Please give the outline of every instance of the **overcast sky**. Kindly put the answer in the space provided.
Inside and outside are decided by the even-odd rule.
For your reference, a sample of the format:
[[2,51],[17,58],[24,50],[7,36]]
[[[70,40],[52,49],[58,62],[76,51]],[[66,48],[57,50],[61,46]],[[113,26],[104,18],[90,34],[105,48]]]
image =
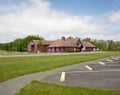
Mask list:
[[115,40],[120,40],[120,0],[0,0],[0,43],[8,42],[12,41],[17,38],[21,38],[25,37],[29,35],[38,35],[48,40],[58,39],[62,36],[66,36],[66,37],[70,36],[84,38],[89,37],[95,39]]

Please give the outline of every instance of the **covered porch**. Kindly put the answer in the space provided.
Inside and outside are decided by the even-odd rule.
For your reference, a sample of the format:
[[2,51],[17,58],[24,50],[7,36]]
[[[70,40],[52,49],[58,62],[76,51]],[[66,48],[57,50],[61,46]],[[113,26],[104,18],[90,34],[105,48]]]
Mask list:
[[80,48],[78,47],[48,47],[48,52],[53,53],[58,53],[71,52],[80,52]]

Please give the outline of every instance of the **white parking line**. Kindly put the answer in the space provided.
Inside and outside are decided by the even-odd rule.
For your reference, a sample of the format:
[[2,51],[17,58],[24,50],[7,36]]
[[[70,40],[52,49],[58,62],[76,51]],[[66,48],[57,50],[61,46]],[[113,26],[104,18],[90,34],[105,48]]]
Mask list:
[[103,62],[97,62],[102,65],[107,65]]
[[112,70],[104,70],[92,71],[70,71],[65,73],[88,73],[101,72],[119,72],[120,70],[120,69],[114,69]]
[[65,80],[65,72],[62,72],[60,79],[60,82],[64,82]]
[[118,60],[118,58],[117,58],[113,58],[111,59]]
[[91,66],[85,65],[85,69],[86,68],[89,70],[94,70],[90,67]]
[[106,60],[106,61],[111,62],[113,62],[113,60],[107,59]]

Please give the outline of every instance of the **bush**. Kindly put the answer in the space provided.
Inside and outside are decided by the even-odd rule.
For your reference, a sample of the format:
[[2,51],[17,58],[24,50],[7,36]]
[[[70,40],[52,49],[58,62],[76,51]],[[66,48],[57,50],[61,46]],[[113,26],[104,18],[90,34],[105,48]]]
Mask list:
[[66,48],[66,52],[74,52],[74,48]]
[[77,47],[76,52],[80,52],[80,48],[79,50]]

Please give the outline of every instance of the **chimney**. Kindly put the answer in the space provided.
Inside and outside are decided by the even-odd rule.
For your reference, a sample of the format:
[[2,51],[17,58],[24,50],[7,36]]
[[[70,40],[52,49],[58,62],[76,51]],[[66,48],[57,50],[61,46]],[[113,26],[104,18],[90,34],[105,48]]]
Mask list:
[[63,36],[62,35],[61,40],[65,41],[65,37]]

